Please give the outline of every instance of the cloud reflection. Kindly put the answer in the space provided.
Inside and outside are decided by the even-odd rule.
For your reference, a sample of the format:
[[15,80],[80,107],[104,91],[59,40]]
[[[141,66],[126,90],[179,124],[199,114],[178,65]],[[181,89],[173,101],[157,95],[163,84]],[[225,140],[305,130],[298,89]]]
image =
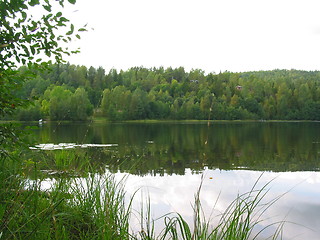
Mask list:
[[[260,228],[274,222],[284,220],[288,222],[285,225],[283,233],[283,239],[317,239],[319,235],[320,223],[320,172],[287,172],[281,173],[265,172],[262,176],[257,185],[257,189],[261,188],[268,182],[274,179],[270,184],[270,190],[263,202],[266,202],[285,193],[264,215],[262,224]],[[191,170],[187,169],[185,175],[147,176],[142,177],[134,175],[129,175],[126,187],[128,194],[132,194],[139,188],[142,194],[137,194],[133,207],[139,211],[143,201],[145,205],[148,195],[150,198],[150,203],[152,211],[152,217],[155,219],[164,215],[170,212],[179,212],[191,225],[193,214],[192,205],[194,201],[194,196],[200,185],[201,181],[201,174],[193,174]],[[244,170],[230,171],[210,170],[206,169],[203,174],[203,183],[201,193],[202,206],[208,218],[212,215],[214,217],[223,212],[234,199],[237,195],[250,191],[254,184],[261,174],[261,172]],[[156,222],[155,225],[159,232],[162,226],[161,220]],[[117,173],[116,176],[121,178],[124,173]],[[138,219],[133,223],[133,227],[138,223]],[[213,208],[218,196],[219,198],[214,209]],[[213,222],[219,220],[216,217]],[[261,235],[264,237],[268,235]]]

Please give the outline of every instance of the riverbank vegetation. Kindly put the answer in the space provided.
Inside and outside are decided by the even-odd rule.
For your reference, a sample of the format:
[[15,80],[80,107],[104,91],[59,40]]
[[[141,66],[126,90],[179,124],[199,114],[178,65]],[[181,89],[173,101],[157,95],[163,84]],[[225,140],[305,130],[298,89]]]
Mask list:
[[[248,193],[241,194],[231,203],[224,213],[209,218],[203,211],[200,198],[201,190],[201,185],[196,193],[193,205],[190,209],[193,213],[193,222],[188,222],[178,213],[169,213],[164,216],[159,216],[156,220],[151,217],[152,208],[147,204],[139,210],[133,208],[132,204],[135,197],[135,193],[131,196],[125,192],[126,177],[116,181],[115,175],[101,170],[99,166],[90,165],[89,160],[86,155],[78,154],[76,150],[54,150],[47,154],[51,158],[47,161],[41,158],[24,159],[24,161],[19,161],[15,157],[1,163],[0,181],[0,217],[1,221],[0,232],[2,239],[122,239],[149,239],[237,239],[254,239],[258,237],[261,229],[255,227],[264,222],[263,213],[275,203],[278,197],[271,201],[264,198],[268,191],[268,183],[259,190],[255,184]],[[265,227],[264,231],[272,228],[274,239],[280,236],[283,222]],[[140,223],[138,228],[131,225],[131,218],[139,218]],[[155,229],[155,221],[161,221],[163,228]],[[61,161],[62,155],[64,159],[71,158],[65,167]],[[212,207],[213,209],[217,200],[212,199]],[[79,162],[83,162],[80,167]],[[217,220],[215,225],[213,220]]]
[[[320,72],[316,71],[280,70],[237,73],[228,72],[214,73],[207,74],[199,69],[194,69],[188,72],[182,67],[178,68],[152,68],[134,67],[125,71],[118,71],[114,69],[107,72],[101,67],[97,68],[64,64],[51,64],[46,72],[34,71],[35,76],[27,80],[20,90],[16,92],[16,96],[23,99],[35,99],[34,104],[26,108],[19,108],[14,118],[20,120],[37,120],[43,118],[53,120],[84,120],[92,116],[114,121],[149,119],[180,120],[187,119],[209,119],[242,120],[246,119],[285,120],[320,120]],[[28,67],[21,67],[18,72],[28,71]]]

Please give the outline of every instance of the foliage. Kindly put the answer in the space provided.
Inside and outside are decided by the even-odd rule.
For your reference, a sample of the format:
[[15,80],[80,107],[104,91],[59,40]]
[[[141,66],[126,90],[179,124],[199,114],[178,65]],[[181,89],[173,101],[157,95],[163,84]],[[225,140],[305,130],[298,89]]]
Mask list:
[[[38,178],[34,181],[30,181],[25,185],[21,185],[19,191],[16,187],[3,196],[4,200],[1,205],[0,212],[2,220],[0,224],[1,237],[4,239],[129,239],[129,220],[131,213],[131,203],[125,205],[124,198],[123,181],[116,182],[113,175],[106,175],[102,176],[92,175],[83,180],[71,178],[60,178],[50,189],[50,191],[40,191],[42,180]],[[10,183],[7,188],[14,187]],[[24,186],[24,190],[20,189]]]
[[[97,116],[103,116],[112,121],[118,121],[134,119],[192,119],[235,120],[239,119],[294,120],[320,120],[320,84],[319,79],[320,73],[316,71],[312,72],[293,70],[280,70],[238,73],[225,72],[217,74],[212,73],[206,74],[202,71],[197,69],[186,72],[182,67],[175,69],[154,68],[150,69],[138,67],[119,72],[114,69],[107,73],[101,66],[97,69],[92,67],[88,69],[84,66],[78,66],[67,64],[55,64],[50,66],[50,71],[39,73],[36,78],[26,82],[24,89],[19,96],[26,98],[37,97],[40,105],[40,112],[36,115],[32,106],[28,110],[31,116],[42,116],[54,120],[84,120],[93,113],[92,108]],[[51,104],[57,104],[45,94],[58,86],[62,87],[73,95],[80,87],[86,101],[80,102],[82,114],[78,113],[73,117],[61,108],[61,113],[50,112]],[[71,101],[64,101],[64,107],[69,110],[73,109]],[[17,115],[16,119],[23,120],[21,116]]]
[[52,120],[86,120],[88,116],[92,114],[93,107],[90,102],[87,95],[86,91],[82,88],[77,88],[74,93],[72,92],[64,86],[55,86],[53,85],[44,92],[44,96],[41,101],[42,111],[39,107],[39,115],[41,111],[42,113],[50,115]]
[[[69,20],[63,16],[61,11],[56,12],[51,9],[58,7],[51,4],[58,3],[62,8],[64,4],[64,0],[60,0],[55,2],[45,0],[17,1],[2,0],[0,3],[1,14],[0,45],[0,67],[2,70],[14,67],[16,62],[31,65],[35,62],[39,63],[42,62],[42,58],[36,58],[43,53],[49,57],[54,56],[55,60],[61,62],[63,54],[70,54],[67,49],[62,48],[61,42],[70,42],[74,31],[74,24],[69,24]],[[37,18],[33,15],[37,15],[36,11],[44,12],[46,13]],[[59,30],[65,29],[64,34]],[[68,0],[71,3],[75,3],[75,1]],[[79,29],[80,32],[85,29]]]
[[[34,68],[38,71],[46,68],[51,61],[46,62],[41,59],[44,57],[53,59],[61,63],[63,55],[79,52],[78,50],[74,51],[69,50],[68,47],[64,47],[63,43],[69,43],[74,35],[79,36],[76,32],[73,24],[70,24],[68,19],[64,17],[62,13],[56,5],[64,6],[64,0],[52,2],[45,0],[17,1],[1,0],[0,5],[1,16],[0,21],[0,117],[5,115],[12,114],[13,110],[20,106],[26,106],[29,101],[16,92],[21,86],[24,81],[32,81],[34,76]],[[16,70],[17,64],[27,64],[29,68],[22,67],[19,71]],[[41,91],[42,87],[38,85],[36,89]],[[84,28],[80,28],[78,32],[84,31]],[[75,3],[75,0],[69,0],[70,3]],[[33,97],[28,94],[26,98]],[[57,12],[52,10],[57,8]],[[38,14],[44,12],[42,16]]]
[[[13,114],[14,110],[18,107],[26,107],[29,103],[30,93],[24,99],[19,91],[24,81],[31,81],[34,76],[34,69],[38,71],[47,67],[50,62],[43,62],[42,56],[52,57],[58,62],[62,61],[62,55],[76,52],[70,51],[65,47],[61,47],[63,42],[71,42],[74,31],[73,23],[67,26],[69,20],[63,16],[62,12],[58,12],[51,10],[57,6],[52,6],[52,2],[36,0],[28,1],[17,1],[1,0],[0,5],[1,16],[0,19],[0,111],[0,117],[5,118]],[[34,118],[42,115],[37,113],[37,109],[30,107],[30,112],[26,112],[20,113],[22,119],[28,119],[31,111]],[[28,68],[23,67],[18,72],[16,69],[18,63],[27,64]],[[34,17],[36,12],[46,12],[40,17]],[[58,0],[57,4],[63,6],[64,0]],[[43,91],[43,87],[37,85],[37,91]],[[9,128],[1,126],[2,132]],[[64,29],[67,32],[64,34],[60,31]],[[69,0],[70,4],[76,1]],[[77,31],[86,30],[83,28]]]
[[[40,104],[30,105],[30,99],[42,93],[46,88],[46,84],[37,84],[37,91],[23,95],[22,85],[36,77],[35,73],[48,68],[51,63],[50,58],[61,63],[63,55],[77,52],[62,46],[72,40],[72,36],[79,37],[73,24],[69,24],[69,20],[63,16],[62,12],[53,4],[63,6],[65,1],[33,0],[28,1],[22,0],[0,0],[0,118],[9,119],[19,108],[30,106],[29,110],[25,111],[21,110],[18,114],[22,119],[40,118]],[[48,201],[39,201],[43,192],[39,192],[37,183],[30,191],[25,191],[21,170],[27,162],[20,159],[26,147],[25,133],[20,126],[0,123],[0,130],[0,235],[6,239],[27,239],[42,226],[42,221],[46,218],[46,214],[53,211],[58,203],[52,204]],[[76,0],[67,0],[74,5]],[[17,70],[19,65],[28,65],[24,66]],[[78,32],[85,31],[82,27]],[[30,207],[26,212],[25,206]],[[46,58],[47,62],[41,59]],[[41,83],[41,78],[37,82]],[[48,206],[43,209],[43,205]],[[29,230],[24,231],[25,227]]]

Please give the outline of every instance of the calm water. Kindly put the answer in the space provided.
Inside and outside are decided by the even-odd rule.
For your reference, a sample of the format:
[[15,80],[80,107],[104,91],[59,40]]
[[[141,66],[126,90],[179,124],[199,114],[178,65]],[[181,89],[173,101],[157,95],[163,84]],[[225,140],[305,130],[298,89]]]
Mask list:
[[219,195],[213,216],[222,212],[238,193],[249,191],[262,172],[264,173],[259,183],[260,187],[274,178],[276,179],[270,184],[271,189],[266,199],[271,199],[288,191],[265,215],[264,225],[279,220],[291,221],[304,226],[289,223],[285,225],[283,239],[320,239],[320,122],[278,122],[271,123],[265,122],[253,123],[228,122],[224,123],[212,123],[209,127],[205,124],[189,123],[165,123],[145,124],[141,123],[121,124],[92,124],[75,123],[71,124],[45,123],[35,131],[35,144],[46,144],[73,143],[78,145],[87,144],[97,144],[86,149],[93,160],[105,166],[119,178],[129,173],[126,189],[130,195],[140,188],[142,194],[135,200],[135,207],[140,208],[140,203],[149,195],[154,218],[169,212],[177,211],[191,222],[192,218],[192,212],[191,203],[203,177],[203,185],[201,195],[202,203],[205,211],[209,216]]

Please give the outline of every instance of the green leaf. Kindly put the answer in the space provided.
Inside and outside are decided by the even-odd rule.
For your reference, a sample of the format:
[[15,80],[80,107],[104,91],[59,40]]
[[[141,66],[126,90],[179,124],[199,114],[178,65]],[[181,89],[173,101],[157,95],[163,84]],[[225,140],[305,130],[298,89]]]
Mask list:
[[23,34],[23,35],[27,35],[27,32],[25,27],[24,26],[22,30]]
[[87,29],[83,28],[81,28],[77,31],[82,32],[87,31]]
[[59,3],[61,7],[64,7],[64,0],[59,0]]
[[30,49],[33,56],[35,54],[35,50],[34,46],[30,46]]
[[66,35],[70,35],[73,34],[74,30],[74,26],[72,23],[70,26],[70,29],[71,27],[70,31],[67,32]]
[[59,24],[55,25],[61,27],[62,26],[66,26],[64,23],[60,22],[57,23]]
[[29,3],[30,6],[34,6],[39,4],[39,0],[31,0]]
[[66,19],[68,18],[62,17],[60,18],[60,22],[68,22],[70,20]]
[[51,53],[48,49],[45,53],[48,57],[51,57]]
[[67,0],[70,2],[68,3],[75,4],[76,2],[76,0]]
[[55,34],[52,33],[50,36],[50,38],[53,42],[56,37]]
[[74,35],[79,39],[81,39],[80,35],[78,34]]
[[61,17],[62,16],[62,12],[58,12],[56,15],[56,17]]
[[49,5],[43,5],[43,8],[49,12],[51,12],[51,6]]
[[25,4],[21,4],[21,8],[24,9],[28,9],[28,6]]
[[24,20],[25,19],[27,18],[27,14],[25,12],[21,12],[21,14]]
[[31,56],[30,55],[30,53],[28,49],[25,45],[22,45],[22,47],[24,50],[27,57]]
[[48,14],[46,17],[47,21],[48,20],[54,15],[52,14]]

